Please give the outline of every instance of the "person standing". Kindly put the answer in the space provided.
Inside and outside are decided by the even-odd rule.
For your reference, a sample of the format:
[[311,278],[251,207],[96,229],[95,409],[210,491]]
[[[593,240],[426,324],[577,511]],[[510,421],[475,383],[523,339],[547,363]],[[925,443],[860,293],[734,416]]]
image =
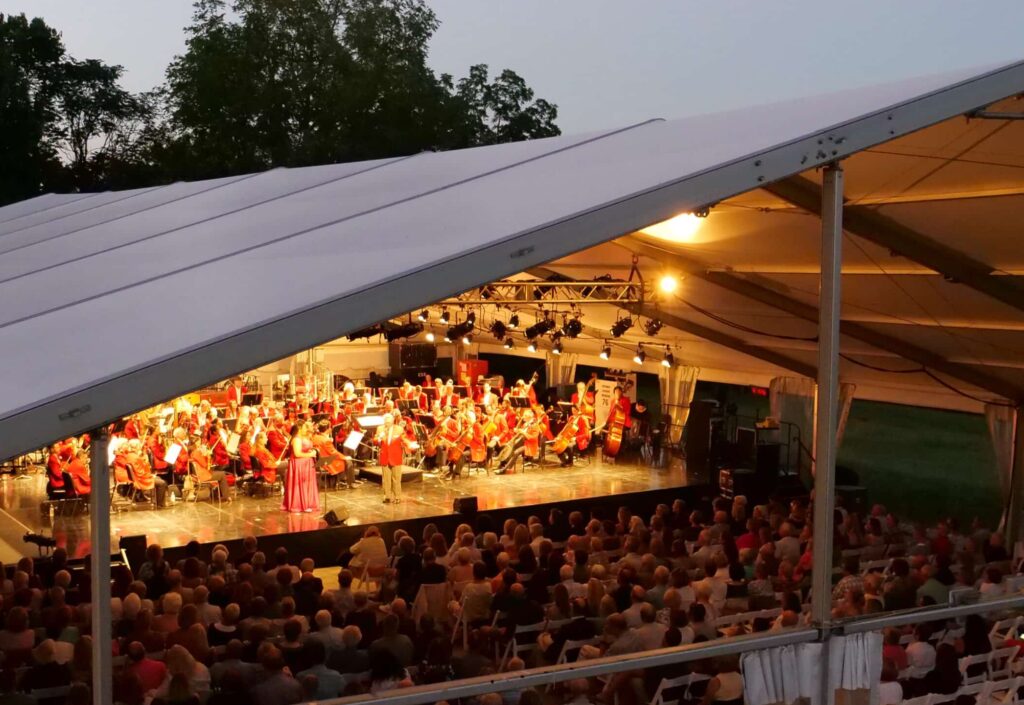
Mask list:
[[403,458],[404,431],[400,426],[396,426],[393,415],[388,414],[384,419],[384,424],[379,428],[376,439],[380,447],[379,456],[379,462],[382,472],[382,483],[385,495],[383,503],[397,503],[401,501],[402,489],[401,485]]
[[316,453],[309,435],[309,422],[301,422],[293,425],[291,429],[291,439],[288,449],[289,463],[287,472],[282,510],[294,513],[310,513],[319,508],[319,498],[316,475],[315,461]]

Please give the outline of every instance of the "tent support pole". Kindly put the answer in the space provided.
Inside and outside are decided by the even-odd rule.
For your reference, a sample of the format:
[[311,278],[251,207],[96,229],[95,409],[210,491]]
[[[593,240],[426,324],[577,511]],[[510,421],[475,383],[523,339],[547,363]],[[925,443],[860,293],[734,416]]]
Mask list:
[[92,701],[94,705],[108,705],[113,702],[112,687],[112,653],[110,541],[110,509],[111,503],[108,455],[109,436],[105,426],[91,431],[90,462],[91,491],[90,495],[91,585],[91,615],[93,646],[92,651]]
[[1005,542],[1007,550],[1013,557],[1018,558],[1015,554],[1017,543],[1024,540],[1024,493],[1024,410],[1019,407],[1015,410],[1014,439],[1010,485],[1010,492],[1005,525]]
[[822,705],[830,705],[835,697],[828,678],[829,648],[828,631],[831,625],[832,559],[832,539],[834,527],[836,436],[838,410],[839,325],[841,314],[841,295],[843,172],[839,164],[830,164],[823,173],[822,212],[818,362],[815,416],[815,456],[813,522],[812,619],[822,636]]

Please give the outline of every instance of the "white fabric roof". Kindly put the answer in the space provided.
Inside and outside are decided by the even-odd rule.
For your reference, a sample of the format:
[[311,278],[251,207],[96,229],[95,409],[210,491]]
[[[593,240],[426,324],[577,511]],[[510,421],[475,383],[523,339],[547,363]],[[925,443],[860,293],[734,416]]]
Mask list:
[[[46,195],[0,209],[0,458],[13,455],[427,303],[597,245],[702,204],[715,203],[1013,95],[1024,89],[1024,62],[982,71],[970,71],[679,120],[647,122],[607,132],[353,164],[294,169],[124,192],[66,196]],[[773,243],[754,263],[759,264],[784,249]]]

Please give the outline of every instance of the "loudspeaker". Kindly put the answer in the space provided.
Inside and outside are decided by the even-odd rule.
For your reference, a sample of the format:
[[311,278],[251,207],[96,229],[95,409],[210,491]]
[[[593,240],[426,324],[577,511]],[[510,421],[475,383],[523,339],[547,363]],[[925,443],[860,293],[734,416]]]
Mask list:
[[323,518],[329,527],[344,525],[347,520],[348,516],[339,517],[335,510],[331,510],[325,514]]
[[122,536],[119,540],[119,550],[124,551],[124,554],[132,571],[137,572],[139,568],[146,560],[147,540],[146,535],[135,535],[131,536]]
[[686,424],[685,447],[686,463],[688,471],[707,472],[709,468],[709,457],[711,442],[711,417],[715,407],[714,402],[698,400],[691,402]]
[[475,514],[478,510],[478,502],[476,496],[470,496],[466,497],[458,497],[454,500],[453,507],[454,512],[466,515]]

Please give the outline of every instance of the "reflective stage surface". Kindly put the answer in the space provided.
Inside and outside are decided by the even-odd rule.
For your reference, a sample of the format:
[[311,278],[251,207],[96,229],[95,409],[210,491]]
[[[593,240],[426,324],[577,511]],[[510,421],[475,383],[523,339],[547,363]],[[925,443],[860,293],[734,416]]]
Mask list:
[[[480,511],[691,485],[679,461],[670,468],[655,468],[623,462],[614,465],[596,460],[567,469],[548,465],[509,475],[473,474],[458,481],[443,481],[428,474],[422,480],[404,483],[402,504],[384,504],[381,486],[368,481],[353,490],[339,489],[321,493],[321,511],[308,514],[290,514],[280,511],[281,495],[259,498],[238,496],[231,502],[177,502],[155,512],[148,504],[131,505],[117,498],[111,517],[112,545],[116,548],[118,537],[145,534],[148,541],[167,546],[180,546],[195,538],[204,543],[252,534],[259,536],[313,530],[326,525],[321,516],[332,509],[351,525],[451,514],[454,499],[463,496],[477,495]],[[42,473],[16,479],[6,476],[0,484],[0,562],[9,563],[25,555],[37,556],[36,547],[22,541],[26,531],[54,537],[74,557],[89,553],[89,515],[52,517],[39,510],[45,495],[45,481]]]

